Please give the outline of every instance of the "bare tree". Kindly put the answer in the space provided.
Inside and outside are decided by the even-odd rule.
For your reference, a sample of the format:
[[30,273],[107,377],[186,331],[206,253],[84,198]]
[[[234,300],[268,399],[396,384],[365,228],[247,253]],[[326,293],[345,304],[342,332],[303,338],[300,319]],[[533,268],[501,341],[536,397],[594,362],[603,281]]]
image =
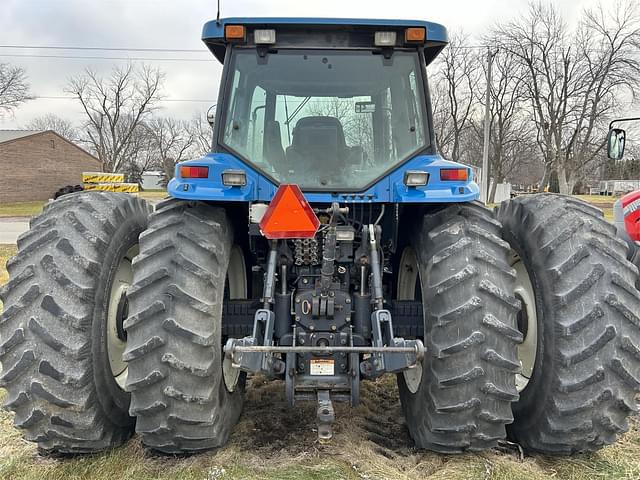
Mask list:
[[109,77],[103,77],[88,68],[84,75],[70,79],[66,90],[78,98],[87,117],[83,139],[103,162],[106,171],[120,171],[129,157],[134,156],[137,142],[133,142],[133,136],[140,124],[145,121],[156,108],[160,98],[160,91],[164,76],[160,70],[145,66],[137,67],[129,63],[126,67],[114,67]]
[[26,73],[24,69],[20,67],[12,66],[6,63],[0,63],[0,117],[5,113],[10,113],[25,102],[33,98],[29,92],[29,85]]
[[[489,202],[494,203],[497,185],[502,182],[515,171],[524,167],[528,164],[537,160],[535,136],[535,132],[527,114],[522,111],[526,109],[526,102],[524,82],[523,76],[518,74],[517,59],[508,51],[499,52],[494,56],[492,82],[490,88],[490,152],[489,159],[490,171],[493,181],[489,196]],[[474,130],[479,139],[483,138],[484,117],[481,122],[473,119]],[[486,87],[477,89],[479,98],[483,96]]]
[[638,8],[632,0],[614,3],[612,10],[601,8],[584,12],[578,32],[572,32],[552,5],[537,3],[531,5],[528,14],[520,19],[498,27],[495,33],[500,47],[514,55],[526,75],[526,94],[532,108],[538,146],[543,156],[545,168],[540,188],[547,187],[552,170],[557,172],[561,193],[571,193],[575,184],[589,171],[590,164],[595,161],[603,145],[601,132],[597,128],[599,120],[611,113],[616,105],[615,98],[626,89],[633,90],[640,86],[640,67],[637,56],[640,34],[638,19]]
[[614,8],[604,8],[602,4],[592,10],[585,10],[577,38],[577,46],[580,57],[579,68],[580,80],[583,84],[579,100],[576,105],[572,127],[558,170],[560,188],[570,193],[576,183],[601,166],[599,162],[604,161],[604,148],[606,141],[602,132],[606,127],[606,118],[620,113],[620,100],[626,91],[634,98],[640,90],[640,9],[637,3],[627,1],[614,3]]
[[71,122],[54,114],[50,113],[32,120],[26,127],[28,129],[41,131],[52,130],[69,141],[76,142],[79,140],[79,135],[78,131]]
[[155,152],[158,163],[164,172],[167,179],[173,178],[176,164],[181,161],[186,160],[193,150],[197,143],[195,134],[190,127],[190,123],[171,118],[165,117],[163,118],[154,118],[145,125],[153,139],[153,148]]
[[469,127],[477,101],[475,94],[481,74],[480,62],[476,53],[471,47],[468,36],[462,33],[455,33],[451,35],[450,42],[434,68],[438,68],[434,78],[434,121],[437,135],[438,148],[445,157],[455,161],[461,161],[463,157],[461,147],[462,139]]
[[162,169],[162,164],[159,157],[155,136],[146,123],[142,122],[134,129],[127,149],[128,153],[127,159],[120,168],[120,172],[124,174],[129,182],[138,183],[142,183],[142,175],[146,172],[150,170]]
[[497,32],[500,48],[508,52],[518,59],[522,68],[527,76],[525,84],[528,99],[531,104],[537,135],[536,139],[543,156],[545,168],[540,184],[540,190],[544,189],[548,183],[552,171],[556,164],[562,148],[562,135],[568,121],[569,98],[576,93],[574,80],[575,70],[574,64],[575,52],[568,43],[568,28],[553,7],[538,3],[531,5],[527,15],[518,20],[499,27]]
[[210,152],[212,147],[213,127],[209,123],[206,112],[198,112],[194,116],[187,126],[189,133],[193,138],[194,142],[191,152],[194,157],[201,157]]

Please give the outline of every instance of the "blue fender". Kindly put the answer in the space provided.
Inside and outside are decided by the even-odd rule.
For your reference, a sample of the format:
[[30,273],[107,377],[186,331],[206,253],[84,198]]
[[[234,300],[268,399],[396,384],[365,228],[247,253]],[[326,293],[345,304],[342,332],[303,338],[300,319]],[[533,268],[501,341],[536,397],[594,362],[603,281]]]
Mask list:
[[[362,191],[352,192],[333,192],[305,191],[305,196],[310,203],[351,202],[400,203],[454,203],[475,201],[479,198],[479,187],[473,180],[473,172],[470,167],[443,159],[440,155],[419,155],[400,165]],[[279,186],[255,169],[233,155],[225,153],[211,153],[202,158],[179,163],[176,168],[175,177],[169,182],[168,191],[171,196],[178,199],[231,202],[270,202]],[[246,173],[248,183],[244,186],[226,186],[222,184],[222,172],[227,169],[242,170]],[[404,175],[407,170],[421,170],[429,173],[429,180],[426,186],[408,187],[403,183]],[[185,165],[194,166],[207,166],[210,171],[207,179],[184,179],[180,177],[180,167]],[[468,181],[440,181],[440,168],[465,168],[469,170]]]

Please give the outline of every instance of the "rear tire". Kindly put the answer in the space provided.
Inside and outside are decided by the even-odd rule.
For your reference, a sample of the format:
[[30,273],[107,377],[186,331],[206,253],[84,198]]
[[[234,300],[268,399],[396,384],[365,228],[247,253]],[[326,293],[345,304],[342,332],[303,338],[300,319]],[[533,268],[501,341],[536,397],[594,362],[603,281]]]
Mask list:
[[0,291],[0,297],[4,303],[4,312],[0,318],[0,360],[3,366],[1,384],[7,391],[5,407],[15,412],[14,424],[23,431],[27,440],[37,442],[41,453],[79,453],[94,452],[122,444],[133,433],[134,419],[128,415],[129,395],[117,384],[109,357],[109,338],[110,298],[120,265],[129,263],[140,234],[146,227],[150,209],[144,201],[128,195],[116,193],[88,192],[67,195],[46,206],[42,214],[31,221],[31,229],[18,239],[18,254],[7,263],[10,280]]
[[[134,284],[129,293],[131,314],[124,324],[129,338],[124,358],[129,364],[128,390],[132,393],[131,414],[137,417],[136,429],[146,446],[165,453],[180,453],[201,451],[224,445],[242,410],[245,375],[223,375],[222,335],[222,311],[228,265],[232,256],[232,227],[223,209],[196,202],[170,200],[159,205],[140,241],[140,253],[134,263]],[[226,381],[238,382],[227,388]],[[230,283],[231,290],[239,290]]]
[[[467,451],[480,451],[491,447],[506,436],[505,425],[512,421],[511,402],[518,398],[515,386],[515,374],[519,369],[515,349],[522,335],[516,330],[515,314],[520,305],[511,295],[514,273],[507,263],[509,249],[507,244],[499,238],[500,226],[488,210],[477,204],[450,205],[437,213],[426,215],[414,236],[413,249],[418,268],[423,302],[426,355],[420,371],[398,375],[400,396],[408,427],[416,446],[444,453],[459,453]],[[415,269],[407,268],[408,279],[399,278],[398,295],[408,301],[414,288],[409,279],[415,277]],[[411,254],[405,252],[402,259],[412,258]]]
[[504,237],[526,266],[535,295],[535,308],[537,320],[537,349],[532,375],[513,407],[514,423],[508,429],[509,437],[529,450],[552,454],[569,454],[592,451],[614,442],[619,434],[628,430],[627,417],[637,409],[635,396],[640,389],[640,295],[635,286],[638,271],[626,258],[626,243],[616,237],[616,228],[604,219],[601,211],[573,198],[559,195],[539,194],[520,197],[501,204],[497,215],[504,226]]

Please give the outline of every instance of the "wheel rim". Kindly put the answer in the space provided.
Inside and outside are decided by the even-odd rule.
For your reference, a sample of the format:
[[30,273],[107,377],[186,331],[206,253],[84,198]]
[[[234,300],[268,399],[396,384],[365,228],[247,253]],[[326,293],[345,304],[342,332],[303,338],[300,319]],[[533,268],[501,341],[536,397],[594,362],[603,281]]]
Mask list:
[[[400,261],[397,286],[397,298],[401,301],[410,301],[416,299],[416,290],[419,286],[420,274],[416,253],[412,247],[406,247],[403,251]],[[422,379],[423,368],[421,363],[417,363],[415,367],[403,371],[404,380],[408,390],[413,394],[417,392],[420,386]]]
[[523,341],[518,347],[517,351],[518,357],[521,367],[521,372],[516,375],[516,385],[518,392],[524,391],[533,375],[537,352],[538,329],[537,314],[535,299],[535,294],[528,271],[524,263],[517,254],[512,253],[511,266],[516,270],[516,285],[514,291],[514,295],[521,302],[522,306],[518,314],[518,330],[523,334]]
[[415,300],[415,296],[416,288],[419,277],[419,269],[416,255],[414,249],[410,247],[406,247],[403,251],[400,261],[397,288],[397,296],[399,301]]
[[421,363],[417,363],[415,367],[408,369],[403,371],[404,380],[408,390],[413,394],[417,392],[420,386],[422,379],[423,368]]
[[128,304],[126,293],[133,281],[132,260],[138,253],[138,245],[130,249],[120,261],[116,270],[111,286],[107,314],[106,331],[107,351],[111,372],[115,381],[120,388],[124,390],[128,374],[127,363],[122,358],[126,345],[126,333],[123,327],[123,323],[128,314]]
[[[247,287],[246,268],[243,251],[240,247],[236,245],[231,250],[229,265],[227,271],[227,275],[228,299],[247,299]],[[226,388],[229,392],[233,392],[237,385],[241,373],[240,369],[233,366],[231,358],[223,353],[223,363],[222,367],[223,373],[223,379]]]

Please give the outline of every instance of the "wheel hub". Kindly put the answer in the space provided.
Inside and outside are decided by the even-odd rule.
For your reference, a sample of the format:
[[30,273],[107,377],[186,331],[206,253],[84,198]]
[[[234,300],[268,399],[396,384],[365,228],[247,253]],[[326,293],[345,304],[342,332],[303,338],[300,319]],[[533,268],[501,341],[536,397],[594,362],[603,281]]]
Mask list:
[[518,255],[514,253],[512,256],[511,266],[516,270],[516,285],[514,291],[514,295],[521,302],[522,306],[517,318],[518,330],[523,334],[523,341],[518,347],[518,358],[521,365],[521,372],[516,375],[516,386],[519,393],[525,389],[533,375],[536,360],[538,335],[537,322],[537,313],[535,299],[535,294],[529,274],[524,263]]
[[128,315],[128,306],[127,291],[133,280],[133,275],[131,261],[138,251],[138,247],[136,246],[127,252],[120,262],[114,275],[110,291],[106,325],[106,340],[109,363],[113,377],[120,388],[124,390],[127,378],[128,371],[126,362],[123,361],[122,356],[125,349],[127,336],[123,324]]
[[[417,257],[414,249],[410,247],[406,247],[402,254],[400,262],[397,287],[397,294],[398,300],[416,300],[421,289],[419,280],[420,272]],[[417,392],[422,381],[423,368],[421,362],[414,367],[403,371],[404,380],[409,391],[413,394]]]
[[[247,290],[246,267],[244,259],[244,255],[241,248],[236,245],[232,248],[227,273],[225,296],[229,299],[242,299],[247,298]],[[224,355],[222,367],[223,373],[223,379],[226,388],[229,392],[233,392],[237,385],[241,372],[241,370],[233,365],[232,359]]]

